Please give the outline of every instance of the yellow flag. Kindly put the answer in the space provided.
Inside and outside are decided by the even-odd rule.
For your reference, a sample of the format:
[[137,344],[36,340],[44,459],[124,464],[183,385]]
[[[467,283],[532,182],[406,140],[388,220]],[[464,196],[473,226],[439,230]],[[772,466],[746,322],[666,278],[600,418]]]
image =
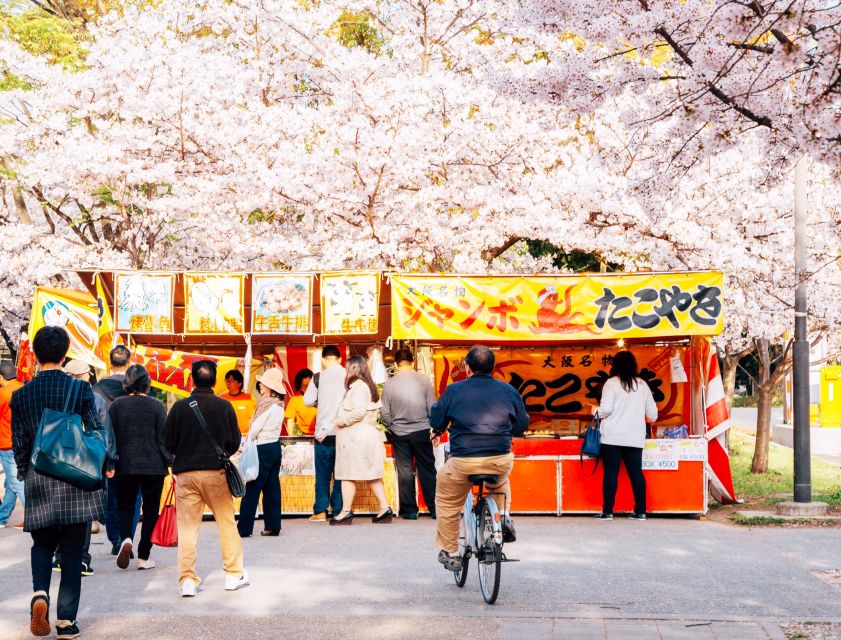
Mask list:
[[115,333],[113,320],[100,276],[97,272],[95,276],[96,298],[98,314],[97,344],[95,350],[95,352],[99,359],[106,363],[110,362],[109,354],[114,344]]

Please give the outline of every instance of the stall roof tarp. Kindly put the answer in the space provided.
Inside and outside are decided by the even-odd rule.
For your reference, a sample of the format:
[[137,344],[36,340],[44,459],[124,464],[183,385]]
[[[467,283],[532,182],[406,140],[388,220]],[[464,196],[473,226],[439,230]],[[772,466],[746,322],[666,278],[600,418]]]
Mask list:
[[[364,342],[383,342],[389,337],[439,343],[534,344],[614,341],[620,338],[634,342],[682,339],[692,335],[718,335],[723,329],[723,274],[717,271],[613,274],[606,273],[511,276],[382,273],[380,285],[376,332],[365,334],[325,334],[322,330],[321,307],[322,274],[315,274],[310,297],[312,308],[312,333],[304,335],[275,335],[252,332],[252,293],[255,273],[246,273],[242,295],[243,334],[252,334],[252,344],[311,344],[315,341]],[[131,334],[140,342],[162,346],[176,346],[225,353],[244,349],[244,335],[188,335],[185,329],[185,272],[173,272],[175,279],[173,302],[172,333],[149,335],[138,332]],[[95,292],[95,276],[98,272],[113,308],[115,271],[82,270],[76,271],[89,291]]]

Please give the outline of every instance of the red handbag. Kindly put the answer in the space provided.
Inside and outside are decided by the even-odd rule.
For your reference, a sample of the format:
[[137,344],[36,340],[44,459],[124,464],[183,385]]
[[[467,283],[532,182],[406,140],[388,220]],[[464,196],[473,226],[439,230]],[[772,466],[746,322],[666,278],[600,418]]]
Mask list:
[[178,547],[178,537],[177,522],[175,500],[175,476],[172,476],[170,485],[165,502],[151,536],[151,543],[158,546],[165,547]]

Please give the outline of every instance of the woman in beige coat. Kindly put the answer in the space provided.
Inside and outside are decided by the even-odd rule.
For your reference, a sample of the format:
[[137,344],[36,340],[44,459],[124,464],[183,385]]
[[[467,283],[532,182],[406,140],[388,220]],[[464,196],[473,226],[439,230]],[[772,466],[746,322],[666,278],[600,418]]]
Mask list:
[[341,481],[343,508],[340,514],[330,520],[330,525],[351,525],[354,515],[352,508],[357,481],[366,481],[379,502],[380,510],[373,518],[374,523],[390,523],[393,517],[393,512],[387,502],[383,480],[384,473],[385,453],[383,434],[376,425],[380,405],[378,390],[370,374],[365,358],[360,355],[348,359],[345,383],[346,392],[335,423],[336,431],[336,458],[334,478]]

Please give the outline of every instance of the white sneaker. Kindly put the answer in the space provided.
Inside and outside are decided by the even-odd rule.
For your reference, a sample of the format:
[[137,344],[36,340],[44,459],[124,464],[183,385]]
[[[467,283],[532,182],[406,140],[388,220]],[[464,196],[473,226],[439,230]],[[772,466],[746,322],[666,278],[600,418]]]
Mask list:
[[146,570],[155,568],[156,564],[154,560],[148,559],[149,560],[138,559],[138,570]]
[[225,579],[225,590],[232,591],[240,589],[249,586],[248,571],[243,569],[243,576],[237,577],[232,575],[226,574]]
[[194,581],[190,579],[186,579],[181,583],[180,588],[180,593],[181,597],[195,597],[197,590],[197,585]]

